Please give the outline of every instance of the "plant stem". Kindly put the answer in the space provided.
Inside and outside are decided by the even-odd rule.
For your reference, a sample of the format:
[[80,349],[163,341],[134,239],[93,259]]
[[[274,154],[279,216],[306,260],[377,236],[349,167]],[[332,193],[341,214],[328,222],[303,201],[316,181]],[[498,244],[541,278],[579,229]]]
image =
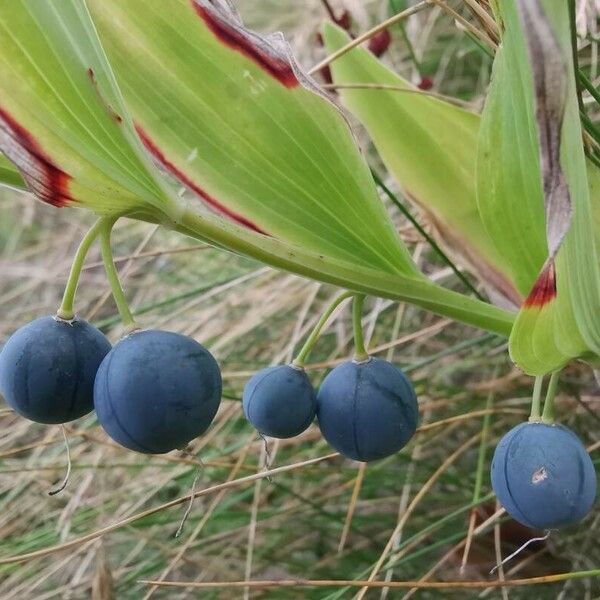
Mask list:
[[561,371],[557,370],[552,373],[548,386],[541,420],[545,423],[554,423],[554,401],[557,389],[559,377]]
[[529,421],[534,422],[539,422],[541,415],[541,403],[540,403],[542,387],[544,376],[536,376],[534,386],[532,398],[531,411]]
[[319,337],[323,328],[337,307],[345,300],[353,296],[353,292],[344,292],[335,298],[320,318],[313,330],[295,359],[293,360],[292,365],[303,368],[308,357]]
[[361,294],[354,295],[353,306],[353,325],[355,348],[355,352],[354,361],[361,362],[367,360],[369,357],[368,353],[365,348],[362,324],[362,317],[365,295]]
[[107,220],[102,223],[100,236],[102,255],[106,273],[117,308],[123,324],[128,330],[132,330],[137,327],[133,316],[130,310],[124,293],[119,280],[118,273],[113,258],[111,243],[111,232],[116,221],[115,217]]
[[321,0],[322,4],[324,8],[328,14],[332,22],[337,23],[337,19],[333,10],[329,2],[329,0]]
[[[200,215],[191,209],[184,209],[178,217],[177,222],[165,223],[175,230],[205,242],[252,257],[280,269],[357,292],[398,301],[406,301],[441,315],[506,336],[510,334],[515,318],[515,314],[437,285],[417,274],[405,275],[399,272],[394,273],[330,257],[325,257],[298,246],[285,244],[272,237],[261,236],[237,226],[225,222],[209,215]],[[147,215],[139,217],[154,223],[153,218]]]
[[73,319],[75,315],[74,310],[74,300],[78,284],[85,259],[91,246],[99,234],[103,224],[103,219],[98,219],[86,234],[82,240],[76,252],[60,307],[57,312],[57,317],[69,321]]

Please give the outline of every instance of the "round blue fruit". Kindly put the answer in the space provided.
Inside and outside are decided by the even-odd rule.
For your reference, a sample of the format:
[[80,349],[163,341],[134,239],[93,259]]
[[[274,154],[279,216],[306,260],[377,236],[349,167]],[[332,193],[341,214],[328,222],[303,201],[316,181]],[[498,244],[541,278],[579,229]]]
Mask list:
[[281,365],[264,369],[255,374],[246,385],[243,394],[243,408],[246,417],[260,433],[277,438],[288,438],[298,435],[307,429],[314,420],[316,407],[316,396],[313,388],[304,370],[291,365]]
[[166,331],[149,330],[131,334],[118,343],[102,362],[97,374],[94,391],[95,407],[99,422],[111,438],[126,448],[143,453],[159,454],[182,448],[208,428],[215,416],[220,405],[222,386],[220,370],[213,356],[201,345],[189,337]]
[[48,424],[65,423],[86,415],[93,410],[93,394],[94,380],[100,364],[111,348],[109,341],[100,331],[85,321],[77,319],[69,322],[48,316],[36,320],[17,330],[5,345],[0,354],[0,392],[8,403],[16,412],[32,421]]
[[526,422],[515,427],[504,436],[495,450],[491,470],[492,486],[501,504],[515,520],[529,527],[543,529],[554,529],[580,521],[590,510],[596,497],[596,474],[590,457],[579,438],[570,430],[562,425]]
[[339,365],[325,378],[317,395],[317,417],[322,434],[332,447],[348,458],[361,461],[372,461],[392,455],[406,445],[415,432],[418,422],[418,405],[414,390],[409,380],[403,372],[392,364],[382,359],[371,358],[364,362],[349,362]]

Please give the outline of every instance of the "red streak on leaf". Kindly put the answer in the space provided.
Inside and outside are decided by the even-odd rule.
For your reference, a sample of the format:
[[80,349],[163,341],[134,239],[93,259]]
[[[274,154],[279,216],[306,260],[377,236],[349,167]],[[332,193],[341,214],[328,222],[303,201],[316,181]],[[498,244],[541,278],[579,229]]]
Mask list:
[[122,123],[123,119],[112,107],[105,99],[101,93],[97,83],[93,69],[91,67],[87,69],[87,74],[95,89],[95,90],[104,106],[113,120],[120,124]]
[[554,262],[550,262],[540,274],[524,304],[525,307],[530,308],[534,307],[541,308],[550,302],[555,298],[557,293],[555,269]]
[[215,210],[235,222],[256,232],[265,235],[269,235],[249,220],[224,206],[220,202],[210,195],[197,184],[186,174],[168,159],[139,124],[135,124],[136,130],[143,144],[153,157],[170,173],[176,178],[193,191]]
[[72,201],[69,190],[69,183],[72,177],[56,166],[34,138],[29,131],[22,126],[6,111],[0,108],[0,148],[10,160],[14,162],[21,172],[31,191],[41,200],[57,207],[63,207]]
[[249,38],[230,24],[215,11],[209,10],[198,4],[195,0],[191,0],[193,8],[211,31],[222,43],[246,56],[286,87],[293,88],[298,86],[299,82],[290,63],[282,58],[258,46]]

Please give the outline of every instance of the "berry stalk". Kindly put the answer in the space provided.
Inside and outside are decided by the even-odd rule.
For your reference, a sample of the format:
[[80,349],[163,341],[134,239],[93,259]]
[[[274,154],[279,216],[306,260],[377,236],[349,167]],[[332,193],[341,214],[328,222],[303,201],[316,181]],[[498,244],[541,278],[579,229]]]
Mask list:
[[367,360],[369,356],[365,348],[362,324],[362,318],[363,306],[365,298],[365,295],[354,295],[353,308],[353,324],[355,348],[355,356],[354,358],[356,362],[361,362]]
[[60,307],[57,312],[57,317],[70,322],[75,316],[74,309],[74,300],[84,262],[91,246],[100,233],[104,223],[104,219],[98,219],[86,234],[82,240],[76,252]]
[[294,366],[302,368],[304,367],[305,362],[317,341],[323,328],[337,307],[345,300],[353,296],[355,293],[347,291],[336,297],[323,314],[319,320],[297,356],[292,362]]
[[124,326],[129,330],[137,329],[137,327],[119,280],[118,273],[114,262],[111,245],[111,235],[112,229],[117,219],[113,218],[102,221],[100,229],[100,237],[102,257],[114,300]]
[[560,373],[560,369],[552,373],[549,383],[544,404],[544,407],[541,419],[544,423],[554,423],[554,401],[557,389]]
[[536,376],[534,384],[533,394],[532,398],[531,411],[529,419],[530,422],[539,422],[541,418],[541,395],[543,380],[544,376]]

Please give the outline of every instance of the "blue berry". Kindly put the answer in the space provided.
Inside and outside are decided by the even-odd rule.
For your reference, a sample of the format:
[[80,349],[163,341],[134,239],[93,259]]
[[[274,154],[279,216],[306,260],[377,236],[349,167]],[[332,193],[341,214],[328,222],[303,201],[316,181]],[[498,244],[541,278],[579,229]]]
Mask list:
[[98,367],[111,348],[110,343],[100,331],[85,321],[77,319],[69,322],[47,316],[36,320],[17,330],[5,345],[0,354],[0,390],[6,401],[16,412],[32,421],[48,424],[65,423],[86,415],[93,410],[93,386]]
[[392,455],[406,445],[415,432],[418,421],[418,405],[412,385],[403,372],[389,362],[376,358],[371,358],[364,362],[349,362],[339,365],[325,378],[317,395],[317,417],[322,434],[332,447],[348,458],[361,461],[372,461]]
[[495,450],[491,470],[492,486],[501,504],[515,520],[529,527],[543,529],[553,529],[581,521],[590,510],[596,497],[596,474],[590,457],[580,440],[572,431],[561,425],[528,422],[520,424],[505,435]]
[[111,438],[126,448],[143,453],[158,454],[181,448],[208,428],[215,416],[220,404],[222,387],[220,370],[213,356],[201,345],[191,338],[171,332],[151,330],[131,334],[116,345],[103,361],[98,371],[94,391],[94,401],[99,422]]
[[260,433],[277,438],[288,438],[298,435],[307,429],[315,418],[316,398],[314,390],[304,370],[290,365],[281,365],[264,369],[255,374],[246,385],[243,394],[243,408],[246,417]]

